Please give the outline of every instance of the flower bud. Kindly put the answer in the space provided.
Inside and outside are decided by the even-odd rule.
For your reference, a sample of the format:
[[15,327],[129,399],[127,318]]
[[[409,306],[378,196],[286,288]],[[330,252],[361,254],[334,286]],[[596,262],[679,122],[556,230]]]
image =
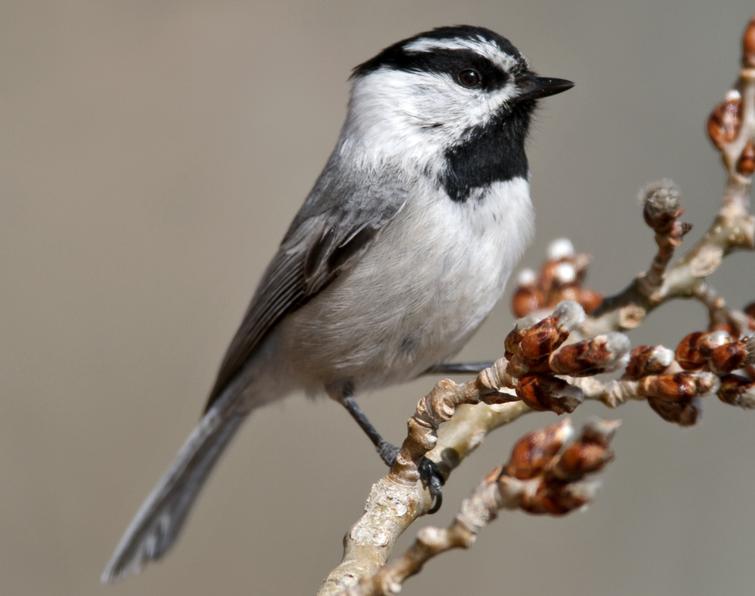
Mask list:
[[582,391],[559,378],[538,374],[527,374],[519,378],[516,387],[516,394],[526,405],[535,410],[546,411],[552,411],[559,414],[572,412],[583,400],[584,396]]
[[586,314],[591,314],[603,303],[603,295],[596,291],[584,288],[580,288],[577,294],[576,300],[583,308]]
[[552,241],[547,248],[547,256],[548,260],[557,261],[567,258],[575,257],[575,249],[573,244],[568,238],[560,238]]
[[719,375],[725,374],[742,367],[747,364],[750,357],[750,352],[748,352],[748,343],[753,343],[753,338],[744,338],[736,341],[728,342],[713,349],[709,359],[709,365],[712,371]]
[[736,90],[730,90],[727,94],[725,100],[715,108],[709,117],[707,127],[709,136],[714,145],[719,149],[732,142],[736,139],[741,125],[741,117],[742,105],[741,94]]
[[695,425],[701,415],[702,409],[700,405],[699,398],[686,398],[676,401],[672,401],[661,399],[648,398],[647,401],[650,407],[662,418],[669,422],[675,423],[683,427]]
[[616,369],[629,351],[630,347],[629,339],[623,334],[619,333],[609,333],[587,340],[562,346],[549,357],[550,370],[558,374],[577,376],[589,376]]
[[554,269],[553,276],[557,286],[563,286],[574,283],[577,277],[577,273],[576,268],[572,262],[565,261],[558,263]]
[[655,346],[641,345],[633,349],[631,353],[630,359],[625,371],[624,378],[632,380],[636,380],[648,375],[657,375],[665,371],[674,362],[674,352],[663,346]]
[[613,452],[602,445],[577,441],[566,448],[557,461],[552,471],[553,477],[564,482],[573,482],[581,479],[586,475],[600,470],[614,458]]
[[672,401],[704,395],[712,390],[716,383],[715,375],[708,373],[679,372],[674,374],[649,375],[640,379],[638,386],[638,394],[647,398]]
[[[568,338],[568,331],[559,326],[557,321],[553,316],[549,316],[532,326],[519,332],[519,337],[518,341],[511,351],[515,356],[519,356],[529,370],[540,370],[547,361],[548,356]],[[515,342],[510,340],[507,345]]]
[[512,453],[509,461],[505,468],[507,474],[521,480],[533,478],[541,474],[573,434],[574,432],[570,419],[566,418],[544,428],[530,433],[518,440],[512,449]]
[[643,216],[647,225],[659,234],[667,234],[671,232],[674,222],[682,215],[680,191],[673,181],[665,179],[648,185],[641,191],[641,197],[643,204]]
[[[594,495],[595,490],[583,490],[575,484],[559,484],[552,486],[546,483],[541,483],[534,494],[526,493],[522,495],[520,507],[523,511],[532,514],[546,514],[558,516],[566,514],[574,510],[584,507]],[[597,486],[595,483],[585,483],[585,485]]]
[[686,370],[700,370],[704,368],[713,350],[719,346],[731,341],[731,336],[726,331],[718,330],[710,332],[694,332],[687,335],[681,340],[676,349],[676,359],[682,368]]
[[741,375],[733,374],[728,374],[721,379],[721,384],[717,393],[718,398],[725,403],[748,409],[755,407],[755,380],[749,378]]
[[584,311],[579,305],[573,302],[566,301],[559,304],[551,315],[527,327],[520,327],[519,323],[507,336],[504,343],[506,356],[510,361],[509,372],[515,376],[520,376],[528,372],[548,372],[548,356],[561,345],[568,337],[570,330],[584,319]]
[[517,317],[522,317],[537,310],[543,306],[543,293],[537,288],[533,286],[520,286],[515,291],[512,298],[512,312]]

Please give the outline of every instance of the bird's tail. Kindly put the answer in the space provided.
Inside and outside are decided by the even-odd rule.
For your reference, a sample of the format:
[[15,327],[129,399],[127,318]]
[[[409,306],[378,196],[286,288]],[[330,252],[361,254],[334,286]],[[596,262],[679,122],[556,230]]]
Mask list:
[[131,573],[138,573],[147,562],[159,559],[173,544],[180,532],[191,507],[208,477],[211,470],[245,418],[247,413],[232,407],[232,396],[226,395],[215,403],[206,413],[188,438],[178,454],[175,462],[159,481],[142,505],[124,534],[101,576],[102,583],[109,583]]

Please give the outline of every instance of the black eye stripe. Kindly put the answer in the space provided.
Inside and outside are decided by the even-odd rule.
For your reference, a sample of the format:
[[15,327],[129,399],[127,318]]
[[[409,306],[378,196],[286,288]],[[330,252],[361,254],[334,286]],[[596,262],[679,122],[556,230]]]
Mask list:
[[481,83],[478,88],[489,90],[499,89],[505,85],[509,77],[502,69],[486,58],[472,50],[461,49],[457,50],[439,49],[426,52],[413,52],[400,49],[388,55],[382,53],[380,63],[371,64],[367,63],[360,68],[361,75],[381,67],[385,67],[410,72],[426,72],[442,74],[447,74],[455,80],[461,71],[472,69],[480,73],[481,77]]
[[454,78],[462,71],[471,69],[477,71],[481,76],[480,88],[487,90],[493,90],[503,87],[508,79],[508,75],[500,68],[484,57],[471,50],[434,50],[436,51],[419,53],[409,56],[417,64],[417,70],[447,74]]

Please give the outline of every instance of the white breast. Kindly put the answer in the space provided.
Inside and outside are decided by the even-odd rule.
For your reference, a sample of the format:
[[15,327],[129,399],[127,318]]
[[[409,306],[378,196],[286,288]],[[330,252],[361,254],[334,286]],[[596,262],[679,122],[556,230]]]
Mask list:
[[313,389],[347,380],[354,383],[358,390],[407,380],[457,352],[490,312],[503,294],[506,281],[522,254],[532,234],[534,219],[527,181],[521,177],[505,182],[496,182],[483,192],[474,193],[463,203],[454,202],[428,180],[423,182],[400,214],[379,236],[354,269],[342,276],[307,305],[289,317],[284,340],[288,354],[300,354],[294,369],[302,372],[302,383]]

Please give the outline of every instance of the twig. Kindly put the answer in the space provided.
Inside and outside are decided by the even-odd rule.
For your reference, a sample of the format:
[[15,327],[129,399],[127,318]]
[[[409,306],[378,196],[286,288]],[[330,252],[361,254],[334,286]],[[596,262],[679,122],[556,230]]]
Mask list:
[[[753,18],[744,35],[742,66],[736,88],[727,94],[726,100],[713,111],[708,122],[709,135],[721,154],[728,178],[722,206],[703,238],[676,264],[668,266],[675,247],[673,234],[659,234],[658,225],[663,217],[648,220],[648,207],[660,185],[649,188],[645,198],[645,214],[647,223],[655,229],[659,250],[648,272],[639,276],[627,288],[615,295],[607,298],[582,327],[582,335],[589,336],[606,331],[631,329],[639,325],[650,312],[668,300],[678,298],[700,297],[701,285],[720,265],[724,256],[737,249],[752,250],[755,246],[755,220],[748,210],[752,182],[751,177],[755,169],[755,53],[753,35],[755,22]],[[666,218],[674,212],[669,201],[665,214]],[[679,218],[680,211],[672,219]],[[669,185],[668,193],[673,194]]]

